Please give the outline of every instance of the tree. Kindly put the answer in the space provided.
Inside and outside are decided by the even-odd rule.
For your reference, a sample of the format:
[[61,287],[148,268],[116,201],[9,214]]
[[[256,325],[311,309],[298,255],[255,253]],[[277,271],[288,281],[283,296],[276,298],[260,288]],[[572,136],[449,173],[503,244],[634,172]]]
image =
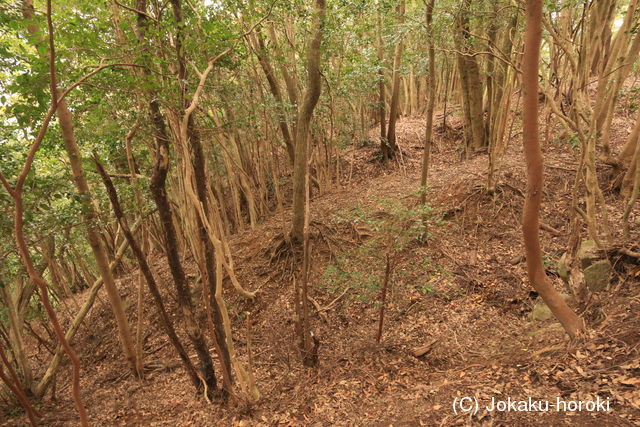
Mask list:
[[[393,158],[397,149],[396,134],[396,125],[399,113],[400,92],[401,62],[404,45],[402,40],[399,40],[395,47],[394,54],[393,67],[391,81],[392,88],[389,112],[389,119],[386,139],[383,146],[383,161]],[[405,0],[400,0],[397,8],[398,18],[398,24],[404,23],[405,5]]]
[[569,307],[547,279],[542,262],[542,254],[539,237],[539,219],[543,185],[543,158],[539,140],[538,121],[538,73],[541,38],[542,0],[528,0],[526,11],[526,27],[524,43],[524,52],[522,64],[523,78],[523,142],[527,171],[527,188],[523,212],[522,227],[529,281],[564,327],[565,331],[574,339],[584,328],[584,322]]
[[[116,322],[120,339],[125,356],[131,369],[136,373],[136,356],[129,324],[125,313],[123,304],[117,289],[113,275],[109,267],[109,260],[96,222],[98,215],[89,187],[82,162],[82,156],[75,137],[72,114],[65,99],[61,99],[57,106],[57,115],[61,130],[64,144],[67,153],[80,200],[82,200],[85,213],[87,239],[92,250],[106,289]],[[32,0],[23,0],[23,12],[26,19],[32,22],[34,18],[34,12]],[[28,25],[29,34],[34,38],[36,45],[44,45],[38,26],[32,23]],[[57,83],[53,74],[51,84],[54,91],[54,97],[59,97],[61,92],[57,89]],[[51,46],[47,55],[51,56]]]
[[114,213],[133,252],[138,262],[145,281],[153,298],[164,329],[169,339],[176,350],[193,384],[198,388],[200,384],[199,376],[186,352],[182,343],[176,333],[160,293],[159,288],[144,254],[134,237],[133,233],[124,215],[120,201],[116,190],[114,184],[97,157],[94,158],[98,172],[102,178],[111,202]]
[[[49,74],[49,80],[51,99],[51,105],[41,124],[37,135],[30,148],[22,170],[14,186],[10,185],[2,173],[0,173],[0,181],[14,201],[15,210],[14,233],[20,256],[29,276],[38,286],[42,303],[51,322],[57,338],[71,361],[72,367],[72,394],[83,426],[88,426],[88,419],[84,403],[80,395],[80,365],[79,360],[74,350],[64,336],[55,312],[49,300],[47,283],[41,275],[34,268],[33,261],[24,237],[24,214],[23,197],[24,185],[32,166],[36,153],[40,147],[52,117],[58,109],[60,103],[71,89],[78,86],[82,80],[62,93],[58,91],[56,83],[56,59],[54,45],[54,29],[52,21],[51,1],[47,0],[47,15]],[[23,401],[23,393],[18,390],[18,394]],[[29,406],[24,401],[22,405]],[[25,3],[27,7],[31,3]],[[30,410],[28,415],[32,416]]]
[[[200,364],[204,384],[210,394],[216,393],[217,385],[213,362],[201,328],[196,319],[194,306],[186,276],[180,257],[177,234],[173,220],[172,209],[167,193],[166,181],[170,166],[169,153],[169,145],[171,138],[166,126],[157,98],[157,93],[150,90],[147,94],[148,99],[149,111],[155,132],[155,155],[153,175],[150,182],[150,189],[160,217],[164,238],[166,255],[174,282],[184,325],[188,336],[195,348]],[[149,50],[147,37],[148,25],[147,4],[146,0],[137,0],[136,7],[137,12],[136,22],[138,30],[136,34],[139,42],[145,50]],[[144,74],[147,79],[151,79],[151,71],[144,67]],[[178,54],[182,53],[178,34],[176,47]],[[184,69],[184,64],[177,64],[182,67],[179,75],[183,77]],[[178,20],[178,26],[183,24]]]
[[426,188],[428,175],[430,156],[431,145],[432,147],[433,115],[436,95],[435,90],[436,81],[435,70],[435,56],[434,37],[432,24],[433,16],[433,11],[435,0],[426,0],[425,21],[427,27],[428,37],[428,96],[426,116],[425,138],[420,186],[421,188],[420,202],[423,206],[426,202]]
[[306,188],[307,183],[305,177],[307,175],[310,132],[310,125],[313,113],[319,99],[321,91],[321,76],[320,72],[321,48],[326,10],[326,0],[316,0],[315,7],[313,36],[310,41],[307,53],[307,84],[302,103],[299,109],[296,129],[294,166],[293,177],[293,215],[292,226],[290,234],[293,241],[298,242],[303,242],[305,212]]
[[380,145],[383,158],[386,157],[387,145],[386,109],[385,106],[386,101],[385,88],[385,79],[383,63],[384,63],[384,47],[382,35],[383,30],[381,14],[382,15],[380,2],[378,2],[376,13],[376,46],[378,65],[378,117],[380,129]]
[[486,146],[486,141],[483,106],[483,90],[478,62],[475,55],[471,34],[469,14],[471,13],[471,0],[464,0],[456,16],[456,22],[458,34],[456,36],[457,50],[457,60],[461,83],[461,94],[465,116],[465,132],[467,136],[466,147],[466,154],[468,158],[472,151],[478,152]]

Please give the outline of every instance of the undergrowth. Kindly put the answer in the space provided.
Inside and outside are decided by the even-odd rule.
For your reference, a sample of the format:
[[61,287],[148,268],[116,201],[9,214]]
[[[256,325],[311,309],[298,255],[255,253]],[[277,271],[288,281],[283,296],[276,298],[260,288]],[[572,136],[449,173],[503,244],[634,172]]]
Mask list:
[[432,239],[432,230],[443,225],[443,219],[427,204],[423,205],[415,203],[416,198],[411,195],[402,200],[381,199],[376,204],[380,209],[374,210],[361,204],[339,210],[332,219],[337,223],[351,225],[358,235],[359,243],[355,248],[337,253],[334,263],[325,267],[320,284],[333,293],[339,293],[349,289],[351,296],[367,304],[376,303],[378,294],[383,284],[387,259],[391,265],[392,274],[396,275],[399,283],[414,287],[424,294],[441,295],[435,284],[437,278],[449,274],[440,267],[434,265],[431,258],[422,256],[422,261],[398,268],[401,256],[411,250],[420,253],[423,246]]

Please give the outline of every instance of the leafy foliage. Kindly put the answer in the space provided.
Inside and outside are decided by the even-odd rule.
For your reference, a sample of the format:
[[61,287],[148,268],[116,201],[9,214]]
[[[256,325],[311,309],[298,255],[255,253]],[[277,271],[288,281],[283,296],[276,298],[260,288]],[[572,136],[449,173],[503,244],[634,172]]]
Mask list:
[[386,257],[394,259],[412,247],[421,245],[428,240],[427,225],[437,225],[441,222],[428,205],[409,205],[404,201],[384,199],[378,202],[382,209],[374,212],[362,206],[358,206],[340,211],[334,216],[337,223],[350,223],[367,230],[372,235],[354,249],[338,255],[335,264],[328,266],[323,273],[322,284],[333,291],[339,291],[347,287],[354,288],[357,298],[365,302],[370,302],[381,287],[384,276]]

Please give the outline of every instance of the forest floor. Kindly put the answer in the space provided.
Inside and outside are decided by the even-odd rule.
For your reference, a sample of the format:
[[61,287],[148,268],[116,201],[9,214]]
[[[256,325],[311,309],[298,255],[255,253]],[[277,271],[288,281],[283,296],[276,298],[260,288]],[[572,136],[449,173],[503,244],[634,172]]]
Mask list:
[[[122,358],[106,296],[101,295],[74,342],[82,361],[82,391],[93,425],[382,425],[639,425],[640,413],[640,268],[629,259],[614,259],[617,276],[606,291],[593,295],[583,313],[591,329],[585,342],[570,345],[556,320],[532,321],[529,316],[537,298],[527,281],[519,226],[526,180],[518,125],[513,128],[495,195],[485,193],[487,154],[463,162],[457,147],[462,132],[454,118],[445,130],[438,122],[427,193],[431,209],[427,242],[412,240],[395,251],[382,341],[376,344],[379,310],[375,288],[385,273],[384,257],[376,250],[380,231],[403,224],[416,202],[422,153],[423,117],[402,118],[399,125],[400,157],[386,168],[375,161],[376,145],[367,143],[344,152],[344,174],[339,185],[312,198],[311,328],[320,340],[319,369],[302,368],[294,340],[293,261],[291,254],[273,255],[270,250],[289,217],[288,209],[231,238],[237,277],[246,289],[260,289],[254,301],[243,300],[227,285],[228,307],[234,329],[234,343],[241,360],[246,363],[250,352],[261,400],[253,404],[210,404],[195,394],[162,330],[149,298],[144,314],[146,380],[132,378]],[[561,290],[563,285],[556,272],[556,262],[565,249],[575,162],[565,142],[554,129],[543,146],[547,162],[541,237],[549,279]],[[70,398],[68,366],[60,372],[54,402],[48,398],[38,405],[44,414],[43,425],[74,425],[78,417]],[[492,399],[549,401],[549,411],[540,412],[486,410]],[[169,270],[160,255],[152,257],[155,273],[161,278],[170,309],[177,321]],[[128,304],[131,321],[135,324],[136,272],[119,278],[120,289]],[[608,402],[609,411],[564,411],[557,399],[567,402],[597,400]],[[607,169],[602,167],[601,179],[615,224],[623,199],[607,189]],[[454,400],[468,396],[477,399],[480,410],[476,414],[454,413]],[[614,126],[614,149],[619,149],[632,123],[622,116]],[[8,426],[23,423],[25,418],[15,413],[4,420]],[[195,278],[195,264],[187,259],[187,271]],[[422,346],[423,356],[413,353]],[[197,284],[194,298],[201,297]]]

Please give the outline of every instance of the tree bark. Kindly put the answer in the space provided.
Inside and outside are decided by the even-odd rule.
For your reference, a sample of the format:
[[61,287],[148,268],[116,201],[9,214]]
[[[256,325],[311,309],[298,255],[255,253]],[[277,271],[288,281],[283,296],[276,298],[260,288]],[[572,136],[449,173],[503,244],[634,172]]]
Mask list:
[[37,417],[42,416],[39,412],[33,408],[25,392],[20,383],[20,380],[14,370],[6,356],[2,345],[0,343],[0,358],[3,364],[7,369],[11,377],[11,380],[4,375],[4,368],[0,364],[0,378],[17,398],[27,414],[29,421],[32,426],[37,426]]
[[435,0],[427,0],[426,5],[425,20],[427,28],[428,38],[428,54],[429,58],[428,71],[428,96],[426,116],[426,122],[424,148],[422,166],[420,186],[420,202],[423,206],[426,202],[426,189],[430,159],[430,152],[432,143],[433,114],[435,103],[435,99],[436,95],[435,90],[436,83],[435,66],[435,50],[433,36],[433,29],[432,24],[434,4]]
[[484,148],[486,143],[483,108],[483,90],[480,75],[480,71],[476,57],[471,46],[469,17],[471,2],[470,0],[464,0],[457,17],[457,22],[459,34],[459,65],[463,88],[463,96],[467,102],[469,134],[471,138],[469,142],[474,151],[478,151]]
[[[291,164],[295,164],[295,151],[294,142],[292,138],[286,118],[286,111],[282,108],[283,100],[282,92],[279,84],[276,78],[275,72],[269,60],[267,51],[261,33],[258,32],[253,43],[257,45],[254,50],[258,59],[258,61],[266,77],[271,92],[277,104],[278,122],[289,158]],[[249,40],[254,37],[250,35]]]
[[[157,98],[154,93],[149,93],[149,108],[154,129],[156,147],[153,173],[150,184],[150,191],[157,207],[164,236],[167,261],[173,278],[176,290],[178,304],[181,310],[186,332],[195,349],[199,360],[204,382],[210,393],[216,392],[217,386],[213,362],[201,329],[197,321],[189,287],[180,259],[178,242],[175,226],[173,222],[171,205],[168,198],[166,187],[166,181],[169,169],[169,137]],[[136,7],[138,11],[137,24],[141,42],[146,43],[145,34],[147,29],[146,0],[137,0]],[[150,78],[150,71],[145,68],[145,76]]]
[[321,78],[320,71],[321,53],[320,49],[323,36],[326,8],[326,0],[315,0],[314,34],[309,46],[307,57],[307,86],[298,116],[295,142],[296,146],[293,180],[293,215],[292,228],[290,234],[293,241],[298,243],[303,242],[305,210],[305,177],[308,166],[308,147],[310,124],[315,107],[319,99],[321,91]]
[[[383,160],[385,161],[393,158],[398,148],[396,138],[396,124],[399,113],[400,85],[400,81],[401,77],[400,72],[401,61],[404,45],[402,40],[399,40],[395,48],[392,75],[392,89],[389,112],[389,119],[387,133],[386,143],[383,147]],[[398,22],[400,24],[404,23],[405,4],[405,0],[400,0],[397,11],[399,15]]]
[[[96,300],[97,295],[103,284],[101,276],[91,285],[86,299],[81,309],[77,312],[72,321],[64,336],[67,341],[71,341],[79,329],[86,316]],[[54,379],[58,368],[61,362],[64,351],[63,347],[59,346],[54,355],[41,379],[35,388],[34,393],[38,398],[42,398]],[[110,268],[114,270],[123,257],[125,252],[128,247],[128,243],[125,239],[116,252],[114,259],[110,264]],[[132,233],[135,233],[143,218],[140,218],[132,227]]]
[[378,112],[379,116],[381,153],[385,153],[387,143],[386,138],[386,115],[385,104],[386,100],[385,91],[385,80],[383,63],[384,61],[384,48],[382,36],[382,29],[380,5],[378,5],[378,9],[376,13],[377,25],[377,58],[379,63],[378,68],[378,76],[379,80],[378,85]]
[[547,279],[542,263],[542,254],[539,237],[539,218],[543,185],[543,158],[539,140],[538,121],[538,73],[541,39],[542,0],[527,0],[526,15],[526,26],[522,67],[523,75],[523,143],[527,169],[527,190],[523,212],[522,227],[529,280],[538,293],[561,323],[567,333],[574,339],[584,328],[584,322],[567,305]]
[[[227,340],[223,326],[223,321],[221,310],[215,297],[218,288],[223,285],[217,281],[215,256],[213,244],[201,219],[197,215],[197,225],[199,238],[203,247],[204,265],[200,265],[202,275],[203,287],[207,285],[209,292],[208,302],[211,312],[213,328],[212,337],[220,359],[226,392],[231,393],[232,382],[231,365],[231,360],[227,344]],[[195,177],[196,191],[205,213],[210,213],[207,197],[208,192],[204,157],[199,136],[196,131],[192,117],[189,117],[189,138]],[[225,254],[216,254],[221,257]]]
[[[63,140],[69,159],[75,184],[84,208],[87,237],[105,286],[117,326],[119,337],[127,361],[134,374],[136,370],[136,358],[133,340],[123,304],[117,289],[113,275],[109,267],[109,261],[100,235],[100,231],[96,223],[97,216],[82,163],[82,157],[75,136],[72,115],[64,98],[58,103],[57,114]],[[24,0],[23,15],[28,19],[33,19],[34,11],[31,0]],[[29,25],[29,33],[37,39],[41,39],[41,35],[37,26]],[[56,88],[53,97],[60,97],[60,91]],[[52,82],[52,87],[56,87],[55,76],[51,76]]]
[[198,388],[200,383],[197,373],[176,333],[170,318],[165,308],[159,289],[146,258],[142,250],[135,239],[123,213],[115,187],[96,157],[95,160],[97,169],[102,178],[110,200],[115,215],[122,228],[125,237],[139,265],[141,272],[153,298],[163,327],[170,341],[176,350],[193,384]]
[[[47,282],[36,270],[24,236],[24,215],[23,196],[24,184],[31,169],[37,152],[41,145],[49,125],[58,107],[59,99],[56,87],[56,69],[54,35],[51,7],[51,0],[46,0],[47,13],[49,80],[51,100],[51,105],[41,124],[37,135],[29,150],[23,167],[16,181],[15,187],[12,189],[5,177],[0,172],[0,181],[14,201],[14,235],[20,258],[30,278],[37,284],[41,300],[56,336],[71,361],[72,369],[72,397],[78,411],[82,427],[88,426],[88,419],[85,407],[80,392],[80,364],[79,359],[63,333],[55,311],[50,302]],[[23,3],[25,17],[30,13],[30,18],[34,16],[32,3],[27,0]],[[34,24],[28,24],[28,30],[38,32],[38,27]]]

